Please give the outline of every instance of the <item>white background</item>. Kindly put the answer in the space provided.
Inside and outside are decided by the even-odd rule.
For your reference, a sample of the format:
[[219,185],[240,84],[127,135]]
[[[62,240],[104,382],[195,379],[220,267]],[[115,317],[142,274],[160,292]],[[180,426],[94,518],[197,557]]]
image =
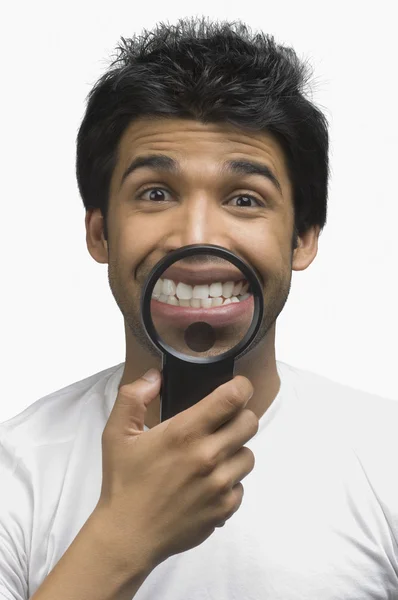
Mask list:
[[149,3],[117,0],[111,2],[88,0],[72,4],[39,0],[35,2],[10,2],[2,8],[0,39],[1,61],[2,236],[1,377],[0,421],[8,419],[44,395],[125,360],[123,320],[107,284],[107,265],[99,265],[90,257],[85,244],[84,211],[75,180],[75,140],[89,90],[106,68],[120,36],[128,37],[164,19],[174,23],[177,18],[198,14],[221,19],[240,19],[275,36],[277,42],[294,47],[300,57],[309,59],[314,68],[313,99],[330,120],[332,178],[330,182],[328,223],[321,237],[318,257],[308,271],[293,274],[292,291],[277,327],[277,359],[372,393],[398,399],[396,339],[398,335],[396,266],[397,192],[397,59],[394,2],[365,3],[359,0],[335,4],[310,0],[275,2],[221,2],[206,0],[194,5],[175,1]]

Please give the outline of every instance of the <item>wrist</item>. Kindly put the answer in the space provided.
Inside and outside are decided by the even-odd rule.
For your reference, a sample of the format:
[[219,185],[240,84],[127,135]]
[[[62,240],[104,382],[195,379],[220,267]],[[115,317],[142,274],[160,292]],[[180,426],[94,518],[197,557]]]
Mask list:
[[104,564],[108,565],[112,565],[113,568],[127,584],[138,577],[144,580],[149,575],[156,565],[149,546],[145,541],[145,537],[138,529],[127,534],[126,529],[116,524],[115,520],[105,508],[96,507],[85,524],[90,531],[93,538],[103,558]]

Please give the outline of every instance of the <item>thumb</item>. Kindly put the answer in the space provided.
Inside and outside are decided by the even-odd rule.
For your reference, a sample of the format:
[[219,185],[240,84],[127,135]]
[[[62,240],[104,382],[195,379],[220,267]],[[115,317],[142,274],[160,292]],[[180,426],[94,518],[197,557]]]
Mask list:
[[125,384],[119,388],[116,400],[113,407],[108,420],[107,427],[119,435],[132,436],[144,431],[145,418],[148,404],[152,401],[159,395],[161,380],[160,372],[156,369],[151,369],[133,383]]

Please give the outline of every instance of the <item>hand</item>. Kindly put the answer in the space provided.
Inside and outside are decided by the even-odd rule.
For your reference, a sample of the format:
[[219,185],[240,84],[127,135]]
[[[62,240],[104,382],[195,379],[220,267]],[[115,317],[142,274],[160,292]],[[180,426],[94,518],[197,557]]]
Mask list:
[[258,432],[259,421],[254,413],[244,408],[253,394],[253,386],[247,378],[239,376],[221,386],[195,405],[144,433],[145,416],[148,404],[159,395],[161,380],[159,371],[154,371],[157,377],[151,382],[141,378],[132,383],[121,386],[102,436],[102,465],[103,475],[101,493],[95,512],[101,514],[115,535],[117,550],[128,561],[129,552],[139,545],[152,569],[174,554],[183,552],[200,544],[237,511],[242,502],[244,490],[241,481],[254,469],[255,459],[251,450],[243,446]]

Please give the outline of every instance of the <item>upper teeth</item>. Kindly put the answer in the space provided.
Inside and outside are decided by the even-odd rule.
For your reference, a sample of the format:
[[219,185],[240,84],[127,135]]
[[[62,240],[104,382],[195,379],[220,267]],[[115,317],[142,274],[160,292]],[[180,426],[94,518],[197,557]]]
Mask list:
[[242,280],[238,282],[228,281],[223,283],[219,282],[214,282],[210,284],[202,284],[193,286],[180,282],[176,283],[169,279],[162,279],[160,278],[155,285],[152,293],[152,297],[157,298],[161,295],[171,296],[175,295],[177,299],[181,300],[202,299],[223,297],[227,299],[234,296],[246,294],[249,286],[248,282]]

